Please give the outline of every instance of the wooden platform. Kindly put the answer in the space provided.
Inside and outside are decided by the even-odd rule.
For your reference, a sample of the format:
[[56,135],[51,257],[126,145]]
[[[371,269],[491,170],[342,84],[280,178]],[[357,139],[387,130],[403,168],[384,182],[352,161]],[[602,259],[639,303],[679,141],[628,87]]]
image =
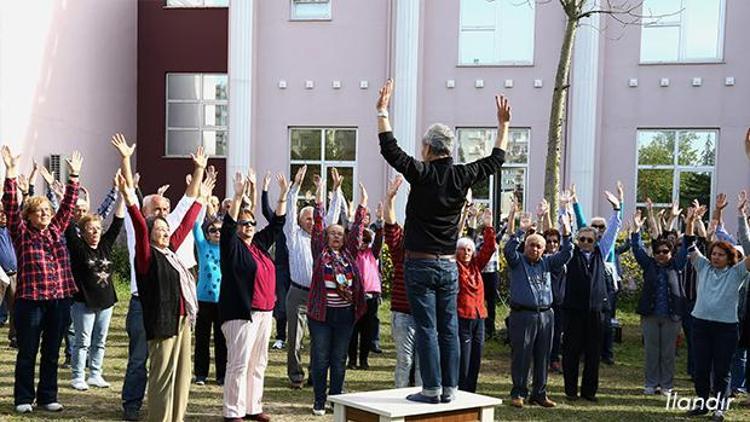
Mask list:
[[442,404],[425,404],[408,401],[405,397],[410,394],[421,391],[420,387],[385,390],[329,396],[327,400],[334,404],[334,422],[341,422],[351,421],[358,422],[383,422],[387,421],[402,422],[463,422],[476,421],[489,422],[494,420],[494,407],[502,404],[502,400],[495,398],[466,392],[458,391],[456,399],[450,403]]

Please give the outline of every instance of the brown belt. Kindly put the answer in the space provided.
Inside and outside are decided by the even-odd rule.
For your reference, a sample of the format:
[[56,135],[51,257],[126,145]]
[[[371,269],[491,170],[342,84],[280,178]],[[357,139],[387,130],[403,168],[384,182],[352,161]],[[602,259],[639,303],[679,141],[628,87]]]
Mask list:
[[447,254],[443,255],[434,253],[422,252],[415,251],[405,250],[404,255],[405,260],[429,259],[438,260],[455,260],[455,254]]

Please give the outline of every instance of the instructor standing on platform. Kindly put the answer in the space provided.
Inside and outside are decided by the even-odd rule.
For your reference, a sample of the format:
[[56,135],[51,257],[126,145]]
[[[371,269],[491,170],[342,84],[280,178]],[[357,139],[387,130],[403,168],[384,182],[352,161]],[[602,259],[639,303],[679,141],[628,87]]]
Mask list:
[[465,165],[454,165],[452,155],[456,136],[448,126],[438,123],[431,125],[422,138],[421,161],[409,156],[398,146],[390,125],[388,107],[393,88],[393,81],[389,79],[381,89],[377,104],[378,128],[381,152],[386,161],[410,183],[411,187],[406,208],[404,248],[404,274],[407,293],[416,327],[416,346],[420,364],[420,372],[423,383],[422,392],[407,396],[409,400],[430,403],[449,402],[454,399],[458,384],[459,350],[457,309],[456,301],[458,286],[455,254],[459,221],[468,189],[477,182],[485,179],[499,170],[505,159],[511,110],[504,96],[496,96],[498,132],[494,148],[490,156]]

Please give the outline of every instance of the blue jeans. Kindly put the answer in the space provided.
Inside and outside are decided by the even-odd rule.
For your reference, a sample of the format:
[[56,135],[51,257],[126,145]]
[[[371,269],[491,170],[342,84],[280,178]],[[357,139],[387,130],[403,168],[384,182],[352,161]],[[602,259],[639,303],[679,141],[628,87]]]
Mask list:
[[315,401],[314,408],[319,410],[324,408],[326,400],[327,376],[330,367],[330,386],[328,394],[333,395],[342,394],[345,373],[347,353],[354,324],[354,313],[352,307],[342,308],[327,307],[326,312],[326,321],[322,322],[308,319],[311,341],[311,368]]
[[71,311],[75,332],[75,339],[72,346],[71,362],[72,374],[72,379],[83,379],[85,367],[88,359],[90,360],[89,367],[89,376],[93,378],[102,376],[102,366],[105,350],[105,345],[113,307],[99,310],[89,309],[84,302],[74,302]]
[[[38,405],[45,405],[58,401],[58,363],[60,344],[70,310],[70,298],[63,299],[34,301],[25,299],[18,299],[15,303],[15,322],[17,329],[18,352],[15,368],[14,399],[15,405],[32,404],[35,398]],[[41,347],[39,384],[35,395],[34,386],[36,359],[41,340]]]
[[123,408],[140,410],[142,406],[145,393],[147,378],[147,373],[146,364],[148,356],[148,347],[144,325],[143,318],[142,304],[137,296],[131,296],[128,313],[126,319],[126,329],[129,339],[128,359],[126,372],[123,384],[122,395]]
[[409,386],[409,381],[410,371],[414,365],[417,369],[415,376],[415,385],[421,385],[421,378],[418,371],[419,366],[415,348],[415,326],[413,317],[409,314],[393,311],[392,314],[392,336],[395,347],[396,357],[396,361],[394,373],[396,388],[404,388]]
[[746,377],[747,349],[739,347],[735,350],[731,371],[731,391],[736,391],[745,390],[746,386]]
[[455,260],[437,259],[418,259],[416,260],[407,260],[404,265],[404,275],[407,294],[416,328],[416,343],[420,364],[420,372],[423,384],[422,395],[434,397],[441,394],[452,395],[458,384],[459,360],[459,346],[457,308],[458,276]]

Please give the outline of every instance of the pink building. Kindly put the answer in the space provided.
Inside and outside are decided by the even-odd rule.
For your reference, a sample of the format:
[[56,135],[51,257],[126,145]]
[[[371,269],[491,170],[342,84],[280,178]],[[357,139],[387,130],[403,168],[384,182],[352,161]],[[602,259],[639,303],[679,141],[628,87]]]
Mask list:
[[[381,196],[391,171],[379,155],[374,106],[379,86],[390,76],[397,82],[391,115],[398,140],[407,151],[418,151],[421,134],[431,122],[442,122],[457,129],[456,160],[469,160],[488,153],[495,124],[493,94],[503,92],[513,101],[513,143],[502,175],[474,189],[476,198],[504,211],[512,191],[521,196],[528,211],[542,197],[549,107],[565,20],[558,2],[539,4],[514,0],[161,0],[117,1],[85,7],[86,1],[52,2],[54,11],[66,7],[68,12],[52,13],[50,28],[75,26],[67,36],[79,38],[75,51],[57,50],[56,60],[79,65],[88,77],[70,72],[68,82],[57,87],[56,96],[72,99],[53,120],[69,128],[68,137],[89,145],[103,142],[115,129],[138,134],[138,165],[148,191],[165,182],[179,187],[190,166],[186,154],[202,143],[216,156],[213,161],[227,176],[253,165],[261,174],[268,170],[292,171],[303,163],[320,173],[335,165],[348,177],[347,196],[359,180],[367,184],[372,200]],[[717,192],[734,193],[746,185],[750,173],[741,142],[750,120],[750,62],[743,48],[747,31],[742,28],[750,16],[750,2],[739,0],[645,0],[641,14],[661,17],[626,27],[607,17],[596,15],[581,27],[576,42],[562,167],[564,184],[575,183],[587,214],[607,212],[601,190],[612,189],[618,179],[625,183],[629,210],[649,196],[662,207],[676,200],[683,204],[696,197],[710,203]],[[6,69],[16,67],[12,36],[42,37],[3,14],[0,72],[1,131],[35,147],[42,155],[52,153],[55,143],[35,144],[33,132],[47,124],[31,118],[25,123],[6,123],[17,98],[4,95],[20,75]],[[117,98],[124,105],[98,104],[94,114],[80,122],[80,102]],[[42,87],[51,68],[42,61],[33,83]],[[49,34],[40,45],[51,49],[56,39]],[[109,168],[98,175],[95,183],[106,184]],[[41,106],[38,100],[28,102],[32,117]],[[91,134],[101,130],[102,135],[82,137],[73,128]],[[82,97],[79,85],[94,84]],[[118,66],[101,57],[117,56]]]

